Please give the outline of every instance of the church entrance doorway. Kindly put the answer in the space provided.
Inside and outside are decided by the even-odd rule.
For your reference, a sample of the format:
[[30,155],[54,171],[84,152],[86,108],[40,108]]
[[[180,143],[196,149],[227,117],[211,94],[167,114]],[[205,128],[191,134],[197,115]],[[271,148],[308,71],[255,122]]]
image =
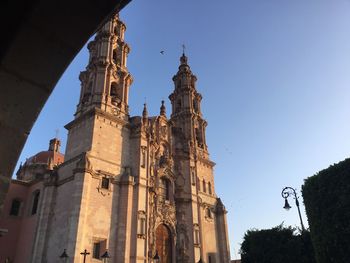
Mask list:
[[171,234],[169,229],[166,225],[162,224],[156,229],[156,248],[158,252],[158,254],[160,258],[160,263],[172,263],[172,241]]

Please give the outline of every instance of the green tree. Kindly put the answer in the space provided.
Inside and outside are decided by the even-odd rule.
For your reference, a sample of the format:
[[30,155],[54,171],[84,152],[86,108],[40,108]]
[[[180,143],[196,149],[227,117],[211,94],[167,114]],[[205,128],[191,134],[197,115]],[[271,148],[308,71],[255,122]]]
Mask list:
[[349,158],[317,173],[317,174],[306,179],[302,189],[303,198],[309,223],[312,241],[318,263],[346,263],[350,262],[350,158]]
[[242,263],[315,263],[314,255],[309,232],[304,230],[301,234],[295,234],[295,229],[291,227],[284,227],[282,224],[271,229],[261,230],[249,230],[245,233],[244,240],[241,246],[241,255]]

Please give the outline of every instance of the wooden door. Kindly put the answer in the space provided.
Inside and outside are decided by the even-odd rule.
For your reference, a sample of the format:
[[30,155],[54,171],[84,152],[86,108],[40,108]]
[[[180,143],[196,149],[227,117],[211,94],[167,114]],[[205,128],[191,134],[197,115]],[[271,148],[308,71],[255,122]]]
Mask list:
[[160,258],[160,263],[171,263],[172,261],[172,243],[171,234],[168,228],[168,227],[163,224],[157,228],[156,233],[156,247],[158,254]]

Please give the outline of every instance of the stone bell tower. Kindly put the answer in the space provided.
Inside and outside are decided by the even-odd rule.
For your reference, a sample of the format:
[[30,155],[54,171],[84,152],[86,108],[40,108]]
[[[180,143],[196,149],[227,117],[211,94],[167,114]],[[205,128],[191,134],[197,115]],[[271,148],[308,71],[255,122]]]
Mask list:
[[86,120],[87,116],[95,115],[107,117],[122,125],[128,122],[129,116],[129,108],[128,103],[129,89],[133,80],[126,66],[127,58],[130,49],[128,45],[124,40],[124,35],[126,28],[125,24],[119,19],[118,13],[114,18],[106,23],[97,33],[94,40],[89,43],[88,47],[90,55],[88,64],[85,71],[81,72],[79,78],[81,81],[81,91],[79,101],[75,115],[75,120],[66,126],[69,131],[68,141],[66,153],[66,158],[70,158],[82,152],[90,151],[97,145],[93,143],[93,134],[99,134],[97,125],[90,122],[91,127],[85,127],[85,133],[76,132],[77,127],[82,127],[77,123],[82,123],[86,126],[90,123]]
[[57,168],[46,184],[43,198],[44,202],[36,238],[32,262],[57,262],[57,255],[61,254],[64,248],[69,256],[69,262],[81,262],[81,252],[86,249],[89,253],[89,261],[100,260],[103,253],[108,250],[115,262],[130,262],[131,244],[132,208],[132,198],[133,179],[130,166],[135,162],[130,150],[130,130],[128,100],[129,89],[132,82],[132,78],[126,66],[127,58],[130,48],[124,41],[124,35],[126,27],[117,14],[98,30],[93,41],[88,44],[90,56],[86,70],[82,72],[79,77],[81,81],[81,92],[74,119],[65,126],[68,131],[68,135],[65,156],[65,162]]
[[104,111],[117,116],[121,116],[126,120],[128,116],[128,100],[129,88],[132,82],[132,78],[126,67],[127,56],[130,51],[129,47],[124,41],[124,35],[126,28],[125,24],[118,19],[118,14],[115,19],[105,24],[97,33],[96,38],[87,45],[90,53],[89,62],[86,71],[81,72],[80,76],[81,84],[81,91],[80,98],[76,115],[78,117],[83,113],[92,108],[96,107]]
[[[202,118],[201,105],[202,96],[197,92],[196,85],[196,76],[192,74],[191,70],[187,62],[187,58],[183,52],[180,61],[180,65],[177,73],[173,78],[175,88],[173,92],[169,97],[171,101],[172,107],[171,122],[173,126],[173,131],[174,137],[173,141],[174,147],[173,157],[177,176],[175,198],[176,202],[177,224],[177,246],[178,262],[196,262],[200,259],[204,262],[229,262],[230,259],[225,207],[215,193],[213,168],[215,164],[210,160],[206,141],[205,130],[208,123]],[[188,233],[193,233],[193,235],[188,235]]]

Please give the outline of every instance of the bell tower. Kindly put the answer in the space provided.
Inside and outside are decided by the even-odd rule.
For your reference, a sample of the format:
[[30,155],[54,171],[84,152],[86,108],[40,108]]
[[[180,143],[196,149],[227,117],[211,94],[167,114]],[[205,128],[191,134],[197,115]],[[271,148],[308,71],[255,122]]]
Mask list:
[[[87,249],[90,253],[89,257],[98,260],[107,249],[114,259],[118,255],[116,262],[129,262],[132,251],[130,247],[136,235],[131,235],[133,215],[133,194],[134,176],[130,165],[135,165],[137,156],[131,151],[130,140],[131,128],[128,103],[129,88],[132,83],[132,78],[126,66],[127,58],[130,48],[124,41],[125,25],[116,14],[98,30],[93,40],[88,44],[88,48],[90,56],[86,70],[80,73],[81,91],[74,119],[64,127],[68,130],[67,143],[65,157],[66,162],[61,165],[57,171],[57,182],[58,188],[57,201],[53,205],[52,211],[53,219],[50,219],[50,213],[47,213],[47,223],[50,233],[35,252],[35,262],[55,262],[51,260],[41,260],[42,251],[48,251],[43,258],[58,254],[57,247],[67,248],[67,252],[72,258],[69,262],[81,262],[81,251]],[[37,239],[40,244],[47,231],[43,228]],[[55,227],[52,223],[60,220],[61,227]],[[50,194],[56,198],[54,191]]]
[[81,81],[81,92],[76,114],[76,118],[93,108],[97,108],[108,113],[119,116],[127,121],[129,112],[128,107],[128,102],[129,88],[132,83],[132,78],[126,67],[127,57],[130,50],[129,46],[124,41],[124,35],[126,28],[125,24],[119,20],[118,13],[114,18],[105,24],[97,33],[95,39],[88,44],[88,48],[90,53],[89,62],[85,71],[81,72],[79,77]]
[[180,63],[177,74],[173,77],[174,87],[174,92],[169,96],[172,106],[171,120],[173,133],[173,150],[175,172],[177,176],[176,183],[175,197],[177,218],[177,246],[178,262],[197,262],[201,259],[204,262],[229,262],[230,259],[229,252],[226,217],[226,210],[221,201],[215,193],[214,180],[214,174],[213,170],[215,163],[210,160],[205,135],[207,123],[202,116],[201,107],[201,94],[197,92],[196,85],[197,78],[191,71],[186,55],[183,53],[180,59]]
[[[81,91],[74,120],[65,126],[69,131],[66,152],[66,158],[70,159],[84,152],[92,152],[100,156],[105,154],[106,160],[112,161],[113,156],[101,147],[105,142],[100,140],[105,136],[114,134],[115,135],[129,122],[129,108],[128,103],[129,89],[132,83],[133,79],[126,66],[127,61],[127,57],[130,51],[130,47],[124,40],[124,36],[126,28],[125,24],[119,19],[119,14],[117,14],[99,29],[93,41],[88,44],[89,56],[89,61],[85,71],[81,72],[79,78],[81,82]],[[111,126],[103,128],[107,122]],[[118,155],[117,148],[114,153]]]
[[172,110],[171,119],[176,123],[176,127],[180,129],[183,134],[186,141],[189,142],[190,146],[198,149],[207,155],[207,148],[205,134],[205,129],[208,123],[203,119],[200,106],[202,98],[201,94],[197,92],[196,85],[197,77],[193,75],[187,61],[188,59],[183,52],[180,58],[180,65],[177,73],[173,78],[175,88],[173,93],[169,96],[172,106]]

